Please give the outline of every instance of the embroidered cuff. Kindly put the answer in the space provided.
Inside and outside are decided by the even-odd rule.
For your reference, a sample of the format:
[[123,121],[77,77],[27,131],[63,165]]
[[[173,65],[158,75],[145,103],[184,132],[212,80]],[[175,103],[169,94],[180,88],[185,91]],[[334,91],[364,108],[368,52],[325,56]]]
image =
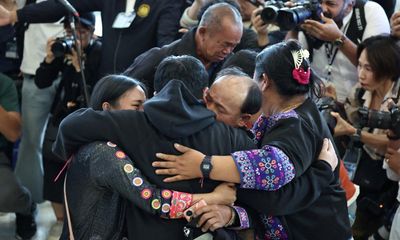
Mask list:
[[237,206],[233,206],[233,208],[236,212],[236,214],[238,217],[240,222],[240,226],[238,227],[231,228],[231,229],[238,230],[248,229],[250,226],[249,218],[247,213],[245,209],[242,208]]
[[191,206],[192,202],[193,196],[192,194],[174,191],[172,192],[172,196],[171,205],[169,211],[169,215],[171,219],[175,218],[179,218],[183,217],[183,213],[187,208]]

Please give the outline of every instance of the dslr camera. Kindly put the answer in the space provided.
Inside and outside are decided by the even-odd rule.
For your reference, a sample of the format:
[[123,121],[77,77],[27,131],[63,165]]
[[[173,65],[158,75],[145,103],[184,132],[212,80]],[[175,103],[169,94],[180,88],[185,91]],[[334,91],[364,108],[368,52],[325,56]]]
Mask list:
[[72,36],[66,36],[64,37],[56,38],[56,39],[51,48],[51,50],[56,58],[65,56],[65,54],[71,54],[72,52],[72,48],[74,48],[75,44],[75,42]]
[[331,115],[331,112],[340,112],[340,110],[335,100],[331,97],[321,97],[316,103],[317,106],[324,120],[326,121],[330,131],[333,135],[334,134],[334,130],[337,123],[337,122],[336,118]]
[[382,129],[389,129],[393,131],[394,135],[393,139],[400,139],[400,111],[398,106],[394,106],[388,110],[390,111],[380,111],[369,109],[365,107],[358,108],[359,120],[361,127],[366,127]]
[[312,19],[317,21],[321,21],[320,15],[323,11],[319,0],[307,0],[303,1],[295,2],[293,6],[289,7],[285,7],[284,1],[268,1],[263,5],[263,9],[260,13],[261,19],[266,23],[274,23],[278,25],[281,30],[291,30],[295,28],[302,23],[307,19]]

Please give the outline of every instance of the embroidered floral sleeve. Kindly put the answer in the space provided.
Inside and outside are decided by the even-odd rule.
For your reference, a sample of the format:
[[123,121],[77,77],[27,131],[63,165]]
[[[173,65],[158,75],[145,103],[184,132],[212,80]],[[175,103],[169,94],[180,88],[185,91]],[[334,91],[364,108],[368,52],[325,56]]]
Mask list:
[[233,208],[235,211],[238,218],[239,218],[240,226],[236,227],[232,227],[231,229],[237,230],[241,230],[250,228],[250,220],[248,215],[245,209],[241,207],[237,206],[233,206]]
[[261,149],[243,151],[239,151],[232,154],[232,156],[239,171],[241,179],[240,188],[253,189],[272,191],[277,190],[292,180],[295,176],[295,171],[294,166],[285,153],[276,147],[266,145]]
[[101,161],[97,160],[93,168],[97,168],[94,174],[95,181],[103,187],[107,187],[119,192],[119,194],[144,210],[152,214],[158,215],[164,218],[178,218],[183,217],[183,211],[187,209],[192,203],[192,194],[179,192],[166,189],[160,189],[149,183],[145,176],[143,176],[139,169],[134,167],[134,160],[132,160],[112,142],[102,143],[96,142],[94,146],[93,157],[101,158]]

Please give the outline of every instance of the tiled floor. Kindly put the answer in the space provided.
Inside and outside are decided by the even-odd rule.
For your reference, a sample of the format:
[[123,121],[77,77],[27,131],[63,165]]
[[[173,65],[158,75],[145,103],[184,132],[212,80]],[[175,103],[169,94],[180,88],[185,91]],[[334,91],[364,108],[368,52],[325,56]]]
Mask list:
[[[38,230],[36,234],[31,240],[46,240],[48,235],[49,230],[56,220],[55,215],[54,217],[53,211],[49,202],[46,202],[38,205],[38,213],[36,217],[37,227],[38,225]],[[15,240],[15,214],[10,213],[6,214],[0,213],[0,240]]]

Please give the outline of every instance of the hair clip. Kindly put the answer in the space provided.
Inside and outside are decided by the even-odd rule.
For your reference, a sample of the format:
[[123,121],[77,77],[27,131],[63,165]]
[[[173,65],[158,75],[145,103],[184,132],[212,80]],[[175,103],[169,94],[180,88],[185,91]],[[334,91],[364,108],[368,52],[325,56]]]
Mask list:
[[295,67],[292,72],[292,75],[295,80],[299,83],[303,85],[305,85],[309,83],[310,75],[310,67],[307,68],[307,70],[302,69],[301,66],[304,60],[309,58],[309,54],[308,50],[304,49],[302,49],[295,51],[291,51],[291,53],[293,57]]

